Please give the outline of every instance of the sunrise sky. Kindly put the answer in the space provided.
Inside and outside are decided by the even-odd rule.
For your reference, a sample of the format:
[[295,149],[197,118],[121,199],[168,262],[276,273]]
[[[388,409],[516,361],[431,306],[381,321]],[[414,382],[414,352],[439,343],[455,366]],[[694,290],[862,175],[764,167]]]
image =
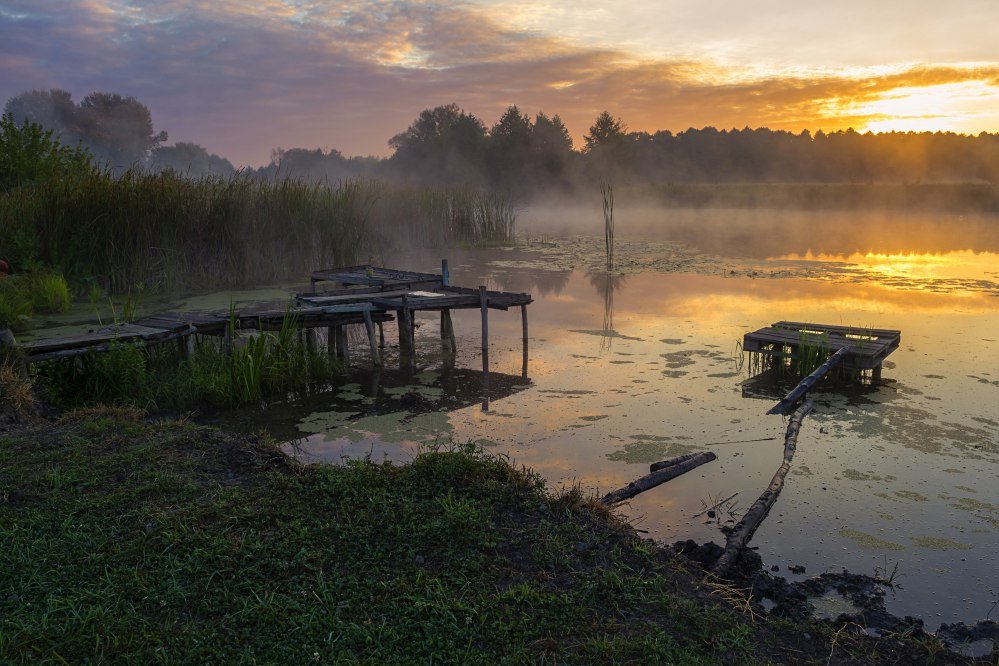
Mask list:
[[28,89],[65,88],[78,100],[93,90],[133,95],[152,109],[156,130],[166,129],[172,141],[194,141],[240,165],[265,165],[273,147],[336,148],[349,155],[388,154],[387,139],[405,128],[422,109],[454,101],[490,125],[513,102],[527,113],[560,113],[577,142],[596,116],[604,108],[623,119],[631,130],[681,130],[691,127],[804,129],[999,131],[999,3],[995,0],[878,0],[827,2],[760,0],[745,2],[733,0],[595,2],[590,0],[534,2],[491,0],[457,3],[404,0],[365,3],[305,0],[3,0],[0,4],[0,102]]

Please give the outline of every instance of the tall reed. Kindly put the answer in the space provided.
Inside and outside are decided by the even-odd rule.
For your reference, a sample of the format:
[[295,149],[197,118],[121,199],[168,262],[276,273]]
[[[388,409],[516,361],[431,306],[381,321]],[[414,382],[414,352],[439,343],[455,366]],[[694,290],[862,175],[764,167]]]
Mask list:
[[603,213],[605,225],[605,238],[606,256],[607,268],[613,267],[614,242],[614,199],[612,186],[608,183],[601,183],[600,187],[603,205]]
[[510,202],[501,196],[464,188],[394,186],[377,182],[349,180],[332,185],[298,180],[262,181],[241,175],[190,180],[169,172],[151,174],[131,170],[117,177],[108,172],[95,171],[77,176],[51,180],[0,195],[0,246],[14,266],[48,266],[60,271],[75,285],[95,280],[110,294],[121,293],[139,286],[156,291],[258,284],[299,278],[320,267],[354,264],[363,253],[397,244],[441,245],[512,240],[515,215]]

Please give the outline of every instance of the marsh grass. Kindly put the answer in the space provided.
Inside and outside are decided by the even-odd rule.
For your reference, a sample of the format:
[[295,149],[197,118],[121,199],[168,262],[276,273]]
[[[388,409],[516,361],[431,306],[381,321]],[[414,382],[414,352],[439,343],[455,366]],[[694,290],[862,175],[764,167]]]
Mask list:
[[179,409],[203,403],[221,407],[233,407],[320,388],[342,369],[323,349],[311,349],[302,339],[296,318],[288,314],[279,331],[253,331],[240,335],[238,331],[231,346],[215,338],[207,338],[198,342],[190,356],[182,357],[176,346],[171,344],[147,348],[139,344],[118,344],[108,352],[43,363],[35,367],[38,380],[48,400],[59,407],[67,408],[100,404],[134,406],[146,409]]
[[0,278],[0,328],[9,328],[16,333],[30,328],[32,315],[62,313],[68,311],[70,306],[70,296],[68,284],[61,275],[44,271],[34,271]]
[[0,195],[0,243],[15,266],[44,265],[61,271],[74,284],[94,284],[110,295],[121,294],[141,283],[150,291],[176,291],[277,282],[304,276],[319,267],[354,264],[363,252],[406,244],[441,245],[512,240],[516,213],[507,197],[467,188],[393,186],[375,181],[347,180],[332,185],[298,180],[262,181],[241,175],[190,180],[171,172],[152,174],[130,169],[119,176],[96,170],[74,177],[52,179]]
[[454,245],[492,245],[512,243],[515,237],[516,209],[511,199],[500,194],[482,191],[468,186],[446,187],[435,186],[419,187],[372,184],[378,195],[372,213],[372,227],[383,246],[397,243],[420,247],[444,247]]

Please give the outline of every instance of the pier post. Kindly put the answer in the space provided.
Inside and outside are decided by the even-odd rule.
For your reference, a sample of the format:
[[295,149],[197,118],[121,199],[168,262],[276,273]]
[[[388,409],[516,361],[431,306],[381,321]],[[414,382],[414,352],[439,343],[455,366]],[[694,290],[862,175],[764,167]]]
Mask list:
[[413,333],[412,313],[409,307],[407,295],[402,295],[402,307],[399,311],[398,318],[398,324],[400,340],[400,367],[412,369],[415,365],[415,355]]
[[485,286],[479,285],[479,293],[481,316],[482,361],[483,375],[483,410],[488,410],[489,376],[489,358],[488,325],[488,304],[487,291]]
[[328,355],[331,361],[337,357],[336,334],[336,330],[334,326],[327,326],[327,349]]
[[876,383],[881,381],[883,363],[878,363],[872,370],[872,383]]
[[522,378],[527,380],[528,372],[528,324],[527,309],[526,305],[521,305],[522,325],[523,358],[522,365]]
[[456,351],[456,340],[453,325],[452,317],[450,309],[441,309],[441,323],[440,334],[443,354],[447,356],[453,356]]
[[337,327],[337,348],[338,354],[342,360],[345,368],[349,367],[349,355],[347,331],[346,326],[342,325]]
[[379,348],[384,350],[385,346],[385,339],[383,322],[379,321],[377,325],[379,333]]
[[381,360],[379,350],[376,344],[374,328],[370,311],[366,310],[363,313],[364,322],[368,338],[373,365],[379,368],[381,365]]

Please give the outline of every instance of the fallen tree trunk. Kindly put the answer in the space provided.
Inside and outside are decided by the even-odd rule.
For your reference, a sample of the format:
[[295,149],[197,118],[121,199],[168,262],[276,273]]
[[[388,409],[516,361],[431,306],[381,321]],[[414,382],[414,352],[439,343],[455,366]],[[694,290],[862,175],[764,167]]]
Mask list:
[[808,376],[804,378],[778,403],[767,412],[768,415],[778,414],[783,415],[790,413],[798,400],[802,399],[810,388],[830,370],[844,360],[850,351],[850,347],[842,347],[828,357],[826,361]]
[[703,452],[680,457],[680,461],[639,478],[626,486],[607,494],[600,500],[603,505],[613,505],[628,499],[694,469],[699,466],[718,458],[714,452]]
[[783,460],[767,488],[728,535],[724,551],[712,567],[711,571],[718,575],[724,575],[735,561],[740,551],[752,537],[775,503],[783,487],[796,447],[796,442],[803,418],[813,409],[813,402],[809,398],[794,412],[788,424],[786,434]]
[[655,472],[668,467],[678,464],[695,457],[699,453],[689,453],[662,461],[653,463],[650,466],[650,472]]

